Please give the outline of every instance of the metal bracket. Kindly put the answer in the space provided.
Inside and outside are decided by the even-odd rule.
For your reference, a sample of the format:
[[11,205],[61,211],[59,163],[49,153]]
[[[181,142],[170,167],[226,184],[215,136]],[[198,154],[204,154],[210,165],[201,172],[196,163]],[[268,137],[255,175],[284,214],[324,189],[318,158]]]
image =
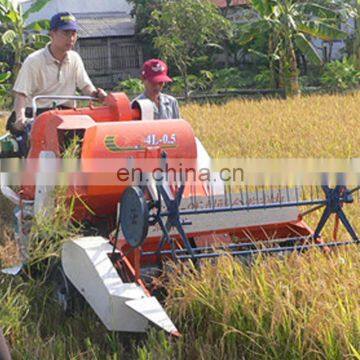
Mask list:
[[332,189],[328,186],[321,186],[324,192],[326,197],[326,203],[325,208],[313,235],[314,239],[318,239],[321,235],[320,235],[322,230],[326,224],[331,214],[336,214],[339,218],[350,235],[355,242],[359,242],[359,239],[355,231],[346,216],[344,212],[342,207],[344,203],[352,203],[353,201],[352,193],[360,188],[358,187],[350,191],[344,186],[337,185],[336,187]]
[[180,220],[180,213],[179,209],[182,197],[184,192],[185,186],[184,184],[181,185],[176,193],[174,198],[171,198],[168,193],[162,184],[157,185],[157,189],[160,195],[163,200],[168,212],[167,220],[165,226],[161,216],[159,216],[159,223],[164,233],[163,239],[158,249],[161,250],[167,241],[171,243],[173,248],[173,242],[170,238],[169,232],[172,227],[176,228],[187,250],[192,257],[194,254],[192,247],[189,241],[183,228],[184,223]]

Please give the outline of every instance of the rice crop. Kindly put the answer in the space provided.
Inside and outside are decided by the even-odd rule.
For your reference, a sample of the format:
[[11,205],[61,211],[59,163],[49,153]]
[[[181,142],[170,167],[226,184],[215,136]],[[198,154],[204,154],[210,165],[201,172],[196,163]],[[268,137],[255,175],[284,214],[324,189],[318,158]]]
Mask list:
[[212,104],[198,105],[192,104],[183,106],[181,113],[183,117],[190,122],[196,134],[200,139],[212,157],[265,158],[305,158],[309,157],[320,158],[339,158],[358,157],[360,153],[358,145],[360,138],[360,134],[357,130],[358,124],[358,105],[360,98],[359,93],[344,96],[335,95],[307,96],[297,99],[282,100],[278,99],[258,100],[233,100],[221,106]]
[[147,344],[138,351],[153,359],[169,357],[179,359],[195,358],[206,359],[358,359],[360,347],[360,302],[356,294],[360,294],[360,283],[356,280],[360,274],[360,252],[356,247],[327,256],[316,250],[300,256],[294,254],[283,259],[273,257],[257,258],[250,267],[226,255],[215,264],[207,261],[200,265],[201,272],[190,267],[175,268],[168,280],[167,308],[172,317],[182,330],[181,346],[175,344],[169,347],[156,345],[162,340],[160,334],[153,334],[152,347]]

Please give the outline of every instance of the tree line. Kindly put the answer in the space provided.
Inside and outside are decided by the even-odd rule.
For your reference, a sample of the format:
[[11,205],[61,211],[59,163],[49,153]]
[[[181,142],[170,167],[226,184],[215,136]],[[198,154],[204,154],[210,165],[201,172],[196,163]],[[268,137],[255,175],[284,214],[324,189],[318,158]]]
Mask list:
[[[253,78],[267,84],[271,89],[283,89],[288,96],[295,96],[300,94],[299,76],[301,67],[306,67],[308,63],[328,70],[323,80],[340,88],[350,85],[357,86],[360,82],[360,27],[358,23],[360,0],[249,0],[243,21],[236,23],[226,17],[231,9],[231,0],[226,0],[227,6],[222,10],[209,0],[128,0],[133,6],[133,13],[136,19],[136,35],[147,56],[161,57],[176,69],[177,75],[174,88],[181,89],[187,97],[195,81],[200,89],[209,88],[209,84],[215,88],[235,88],[236,83],[241,81],[239,74],[236,70],[244,56],[251,56],[265,68]],[[10,88],[25,57],[33,51],[42,47],[50,40],[45,34],[49,27],[49,20],[43,20],[28,24],[29,15],[43,8],[50,0],[36,0],[26,12],[9,0],[0,0],[0,95],[7,95]],[[314,46],[313,39],[319,39],[330,44],[338,40],[347,42],[347,57],[341,62],[326,64],[318,49]],[[214,63],[220,53],[225,59],[224,69],[215,68]],[[351,18],[355,25],[352,34],[345,29]],[[222,80],[226,77],[230,78],[227,84]],[[230,67],[230,58],[236,69]],[[130,85],[136,82],[127,81]]]
[[[249,0],[248,8],[250,16],[244,16],[244,21],[236,23],[227,18],[226,14],[230,8],[231,1],[227,0],[227,6],[222,12],[213,2],[206,0],[130,0],[134,7],[134,15],[136,15],[137,35],[146,52],[158,55],[172,64],[183,79],[186,94],[189,94],[189,74],[208,69],[214,62],[214,58],[221,53],[236,59],[239,53],[255,55],[265,63],[269,71],[269,87],[284,89],[288,96],[296,96],[300,94],[299,73],[300,62],[317,66],[324,66],[324,60],[313,42],[313,38],[328,42],[349,40],[351,44],[348,53],[356,69],[360,71],[360,31],[357,25],[360,1],[320,0],[307,1],[295,0]],[[355,22],[355,30],[352,34],[345,30],[350,18]]]

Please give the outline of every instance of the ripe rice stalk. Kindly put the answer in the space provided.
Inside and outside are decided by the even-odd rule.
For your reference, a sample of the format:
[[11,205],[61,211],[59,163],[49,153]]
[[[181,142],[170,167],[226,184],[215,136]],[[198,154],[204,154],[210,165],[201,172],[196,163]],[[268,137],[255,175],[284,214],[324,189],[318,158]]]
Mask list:
[[360,294],[360,283],[354,280],[360,275],[360,254],[354,247],[349,250],[343,249],[327,256],[315,249],[301,256],[293,254],[283,259],[276,257],[258,257],[250,267],[229,256],[219,259],[216,267],[209,262],[202,264],[201,271],[195,273],[193,269],[184,269],[180,272],[171,272],[168,288],[167,308],[179,326],[184,332],[185,342],[192,344],[201,335],[202,347],[214,345],[210,358],[234,358],[233,354],[242,354],[247,359],[263,358],[314,358],[339,359],[343,357],[355,358],[360,346],[360,299],[353,294]]

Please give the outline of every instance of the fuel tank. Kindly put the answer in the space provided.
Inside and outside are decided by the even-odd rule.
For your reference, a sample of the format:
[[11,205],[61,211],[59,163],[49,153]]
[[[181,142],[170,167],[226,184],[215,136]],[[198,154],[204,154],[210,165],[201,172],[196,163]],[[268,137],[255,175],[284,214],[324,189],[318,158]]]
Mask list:
[[190,125],[185,120],[158,120],[154,121],[136,121],[98,124],[85,130],[81,155],[81,168],[89,183],[82,192],[87,197],[89,202],[97,208],[103,206],[104,196],[110,197],[106,201],[116,204],[127,186],[140,182],[143,186],[148,181],[155,180],[157,176],[164,176],[164,173],[178,172],[184,169],[190,169],[196,167],[197,148],[194,134]]

